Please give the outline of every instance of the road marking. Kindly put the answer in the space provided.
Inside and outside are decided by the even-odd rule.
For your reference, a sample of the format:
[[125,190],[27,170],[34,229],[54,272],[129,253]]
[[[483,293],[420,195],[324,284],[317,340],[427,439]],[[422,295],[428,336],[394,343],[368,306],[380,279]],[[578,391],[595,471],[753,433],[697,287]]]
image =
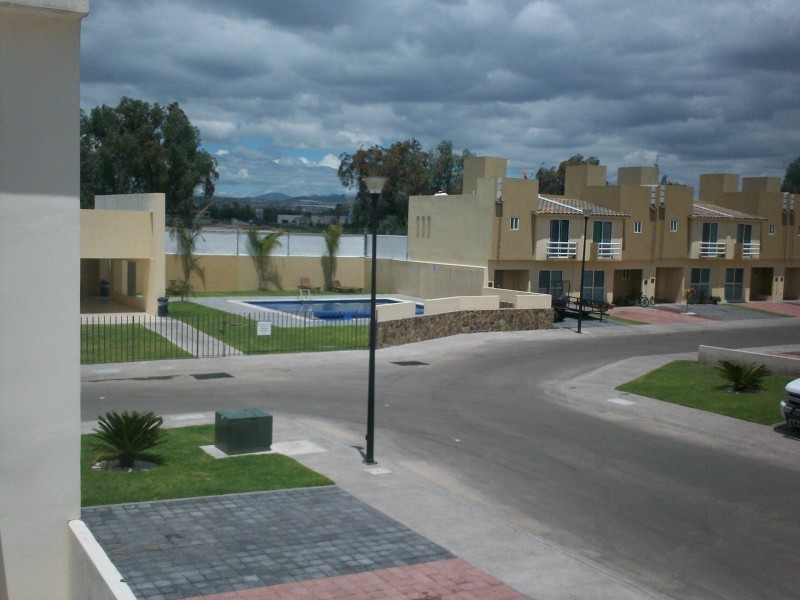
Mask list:
[[619,398],[612,398],[607,400],[609,402],[624,406],[628,406],[636,404],[636,403],[632,401]]

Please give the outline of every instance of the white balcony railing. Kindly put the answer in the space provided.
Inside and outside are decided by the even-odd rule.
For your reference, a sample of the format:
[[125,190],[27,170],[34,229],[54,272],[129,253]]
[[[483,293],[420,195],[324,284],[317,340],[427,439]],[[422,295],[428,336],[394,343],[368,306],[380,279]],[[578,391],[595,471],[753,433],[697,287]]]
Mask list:
[[700,244],[700,257],[717,257],[725,255],[726,245],[724,242],[708,242],[702,241]]
[[597,242],[597,255],[598,259],[611,259],[619,257],[621,253],[621,242]]
[[759,256],[760,252],[760,243],[756,242],[749,242],[747,243],[742,243],[742,257],[746,258],[750,258]]
[[547,248],[547,258],[571,258],[576,256],[577,252],[577,242],[568,242],[548,241]]

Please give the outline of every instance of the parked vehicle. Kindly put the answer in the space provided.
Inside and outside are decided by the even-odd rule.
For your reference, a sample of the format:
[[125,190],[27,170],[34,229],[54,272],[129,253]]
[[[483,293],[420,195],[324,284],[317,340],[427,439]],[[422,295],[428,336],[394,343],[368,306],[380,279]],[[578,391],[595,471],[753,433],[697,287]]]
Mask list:
[[784,399],[780,402],[780,406],[787,425],[800,429],[800,379],[795,379],[786,385]]

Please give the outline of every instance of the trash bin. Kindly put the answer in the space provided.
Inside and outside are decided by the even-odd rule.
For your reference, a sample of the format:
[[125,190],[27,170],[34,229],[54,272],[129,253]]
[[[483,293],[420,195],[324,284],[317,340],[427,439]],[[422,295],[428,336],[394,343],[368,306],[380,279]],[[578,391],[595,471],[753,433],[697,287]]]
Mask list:
[[168,297],[159,297],[157,300],[158,305],[157,310],[157,316],[162,317],[168,316]]
[[104,279],[100,281],[100,293],[101,297],[109,297],[110,295],[110,286],[109,281],[108,281]]

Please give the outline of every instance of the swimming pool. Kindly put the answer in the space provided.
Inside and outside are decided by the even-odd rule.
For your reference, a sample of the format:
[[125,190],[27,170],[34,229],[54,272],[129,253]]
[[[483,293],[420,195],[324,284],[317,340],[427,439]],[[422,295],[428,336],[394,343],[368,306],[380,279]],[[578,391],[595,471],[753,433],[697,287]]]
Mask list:
[[[289,300],[269,301],[248,301],[244,303],[259,308],[274,310],[294,315],[303,316],[325,320],[369,319],[370,315],[370,300],[351,299],[353,300],[324,300],[302,301]],[[377,305],[393,304],[401,302],[400,300],[382,298],[375,301]],[[422,314],[423,308],[419,303],[416,307],[416,314]]]

